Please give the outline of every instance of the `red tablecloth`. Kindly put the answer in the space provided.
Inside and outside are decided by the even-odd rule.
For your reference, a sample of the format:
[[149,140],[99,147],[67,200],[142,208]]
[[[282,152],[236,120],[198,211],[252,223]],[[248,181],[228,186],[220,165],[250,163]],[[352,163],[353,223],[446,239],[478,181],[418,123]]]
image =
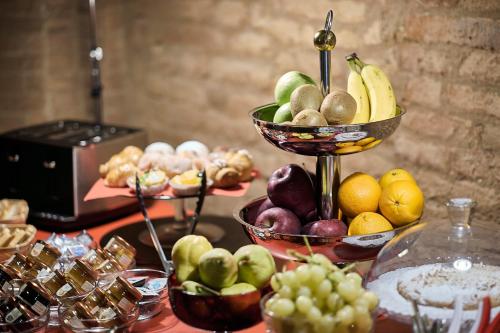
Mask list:
[[[206,332],[189,326],[178,320],[172,313],[169,303],[167,302],[165,310],[161,314],[154,318],[145,322],[136,324],[134,328],[134,332],[162,333],[166,332],[181,333]],[[87,230],[98,243],[102,236],[115,229],[122,226],[138,222],[143,220],[141,213],[136,213],[111,223],[91,228]],[[174,215],[174,209],[168,202],[156,201],[148,210],[152,219]],[[386,333],[412,333],[409,329],[398,325],[392,321],[386,320],[378,320],[375,332]],[[265,332],[265,325],[261,323],[251,328],[239,332],[247,333],[261,333]],[[38,239],[45,239],[49,237],[52,232],[44,231],[38,231],[36,235]],[[47,333],[58,333],[63,331],[60,329],[50,329]]]

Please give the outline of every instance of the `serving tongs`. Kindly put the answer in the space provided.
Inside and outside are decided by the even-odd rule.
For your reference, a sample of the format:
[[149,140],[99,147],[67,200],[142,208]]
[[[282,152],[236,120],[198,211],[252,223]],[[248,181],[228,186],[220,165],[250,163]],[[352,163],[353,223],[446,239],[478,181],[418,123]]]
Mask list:
[[[135,182],[136,196],[138,200],[141,210],[155,248],[158,253],[161,262],[165,272],[169,274],[173,272],[174,268],[172,261],[167,259],[158,237],[155,229],[147,211],[138,175],[136,173]],[[193,234],[199,221],[201,210],[203,206],[205,195],[206,197],[206,186],[207,182],[206,171],[201,171],[198,176],[201,178],[201,186],[198,192],[196,207],[193,216],[190,217],[191,222],[191,226],[189,234]]]

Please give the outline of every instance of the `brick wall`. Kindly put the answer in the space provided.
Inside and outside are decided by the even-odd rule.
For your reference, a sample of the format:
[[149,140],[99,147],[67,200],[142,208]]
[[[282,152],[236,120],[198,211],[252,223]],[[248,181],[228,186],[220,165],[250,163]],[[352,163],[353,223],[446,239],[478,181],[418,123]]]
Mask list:
[[[327,10],[331,8],[335,11],[334,27],[338,42],[333,54],[333,85],[345,88],[347,73],[344,56],[354,50],[366,61],[378,64],[390,75],[399,101],[408,111],[398,131],[381,146],[368,152],[343,158],[343,175],[359,170],[378,176],[392,167],[404,167],[414,173],[426,195],[426,217],[443,219],[446,215],[442,203],[450,196],[472,196],[479,201],[476,218],[480,223],[500,222],[500,140],[497,136],[500,128],[500,2],[493,0],[410,0],[342,1],[262,0],[257,1],[229,0],[146,0],[140,1],[98,0],[99,40],[105,51],[103,70],[105,121],[148,128],[150,140],[163,140],[175,144],[194,137],[213,146],[221,144],[249,147],[265,178],[277,167],[290,162],[313,164],[313,159],[294,156],[272,147],[256,134],[247,115],[248,109],[272,101],[274,81],[284,72],[294,69],[306,72],[318,79],[318,56],[311,43],[314,32],[321,27]],[[90,119],[87,8],[84,0],[13,0],[0,2],[0,131],[62,117]],[[206,208],[211,213],[230,214],[233,206],[265,192],[265,180],[259,180],[244,199],[209,199]]]

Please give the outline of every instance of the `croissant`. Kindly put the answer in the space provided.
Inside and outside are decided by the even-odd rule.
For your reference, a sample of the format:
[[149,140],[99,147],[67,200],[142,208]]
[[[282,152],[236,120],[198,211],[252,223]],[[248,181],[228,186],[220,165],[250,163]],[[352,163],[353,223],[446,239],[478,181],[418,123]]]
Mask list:
[[108,172],[105,178],[104,182],[105,186],[112,187],[123,187],[127,186],[127,181],[128,177],[135,175],[139,170],[133,163],[129,162],[117,167]]
[[227,162],[228,166],[233,168],[239,172],[240,176],[239,181],[250,181],[253,177],[252,178],[253,162],[251,156],[245,151],[239,151],[234,154],[228,153],[228,158]]
[[240,175],[238,171],[233,168],[227,167],[220,169],[216,174],[214,180],[214,186],[217,187],[222,188],[226,188],[235,186],[239,183],[240,179]]

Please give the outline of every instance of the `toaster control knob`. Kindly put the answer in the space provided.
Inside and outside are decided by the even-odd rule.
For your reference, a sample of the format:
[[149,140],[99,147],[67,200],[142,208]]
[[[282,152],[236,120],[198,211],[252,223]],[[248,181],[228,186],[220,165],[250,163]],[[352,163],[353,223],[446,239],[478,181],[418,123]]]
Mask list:
[[51,169],[55,169],[56,165],[56,162],[54,161],[44,161],[43,164],[44,168]]
[[16,163],[18,162],[20,157],[19,156],[18,154],[13,154],[15,155],[9,155],[7,158],[8,161],[12,163]]

